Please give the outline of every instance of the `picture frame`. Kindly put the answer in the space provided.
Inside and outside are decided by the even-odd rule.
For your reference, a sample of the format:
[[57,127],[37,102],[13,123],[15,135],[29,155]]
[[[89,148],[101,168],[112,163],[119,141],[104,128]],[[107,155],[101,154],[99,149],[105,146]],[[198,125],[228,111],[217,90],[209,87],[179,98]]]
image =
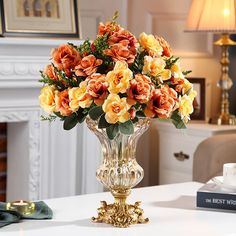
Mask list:
[[193,120],[200,120],[205,121],[206,117],[206,80],[207,79],[198,77],[200,78],[188,77],[190,78],[186,78],[193,84],[193,89],[197,92],[197,96],[194,99],[193,104],[194,112],[190,115],[190,119]]
[[78,7],[77,0],[9,0],[0,0],[0,12],[1,20],[2,36],[19,37],[45,37],[68,38],[79,38],[80,36]]

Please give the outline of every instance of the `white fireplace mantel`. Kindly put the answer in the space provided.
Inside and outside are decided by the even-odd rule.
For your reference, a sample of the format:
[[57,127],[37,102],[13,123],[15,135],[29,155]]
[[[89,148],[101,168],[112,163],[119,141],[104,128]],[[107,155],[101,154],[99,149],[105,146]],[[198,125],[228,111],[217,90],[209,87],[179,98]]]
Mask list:
[[53,122],[52,124],[40,121],[41,110],[38,103],[38,97],[41,85],[38,81],[40,78],[39,70],[43,69],[45,65],[49,63],[51,49],[63,43],[71,42],[78,45],[82,42],[78,40],[62,39],[40,39],[18,38],[0,38],[0,122],[9,122],[8,133],[8,185],[7,187],[8,199],[15,199],[21,197],[32,199],[36,199],[58,197],[100,191],[101,187],[95,178],[95,171],[98,165],[100,157],[99,145],[95,136],[88,131],[85,124],[79,126],[70,131],[64,131],[60,121]]

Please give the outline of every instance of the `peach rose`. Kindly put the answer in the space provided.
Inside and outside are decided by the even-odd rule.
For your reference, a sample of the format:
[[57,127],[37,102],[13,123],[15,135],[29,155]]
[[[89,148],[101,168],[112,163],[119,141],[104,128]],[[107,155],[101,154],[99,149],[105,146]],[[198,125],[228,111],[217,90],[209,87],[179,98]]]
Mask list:
[[143,32],[143,33],[140,34],[139,41],[140,45],[148,52],[150,56],[161,56],[163,51],[163,50],[160,44],[156,38],[152,35],[148,35]]
[[87,55],[89,56],[85,56],[75,68],[75,74],[78,76],[88,76],[96,72],[97,71],[97,67],[102,64],[103,61],[100,59],[95,59],[97,58],[93,55]]
[[109,94],[102,107],[102,108],[105,113],[105,118],[108,123],[113,124],[119,122],[123,123],[130,119],[130,115],[128,111],[130,107],[130,106],[127,102],[126,98],[120,98],[119,95],[115,94]]
[[71,108],[70,110],[69,101],[69,97],[68,90],[64,90],[60,92],[58,91],[57,90],[55,98],[56,106],[56,110],[59,111],[62,116],[69,116],[72,112]]
[[132,107],[129,111],[130,117],[131,120],[135,118],[136,114],[136,110],[133,108]]
[[110,93],[124,93],[129,89],[130,85],[129,81],[132,79],[133,75],[132,71],[128,68],[128,64],[124,62],[117,61],[113,70],[107,73],[106,78],[109,83],[109,87],[108,89]]
[[81,58],[79,52],[72,46],[67,44],[63,44],[57,48],[52,50],[51,54],[52,56],[53,62],[55,65],[59,70],[65,70],[66,74],[70,74],[70,70],[74,68],[79,62]]
[[167,41],[166,41],[161,37],[156,37],[156,38],[161,46],[163,50],[162,55],[163,56],[170,57],[171,55],[171,50],[170,46]]
[[151,91],[152,87],[151,85],[152,83],[150,78],[144,75],[140,74],[136,74],[134,80],[133,78],[130,82],[130,87],[128,91],[128,103],[132,105],[133,105],[137,102],[136,101],[140,103],[145,103],[149,101],[151,95]]
[[69,105],[72,111],[75,111],[79,109],[79,107],[85,108],[90,107],[93,101],[91,97],[87,92],[87,81],[82,81],[79,86],[80,87],[74,87],[70,89],[69,90],[69,98],[70,102]]
[[41,90],[41,95],[40,93],[39,99],[40,105],[46,112],[51,113],[55,111],[55,88],[52,86],[44,86]]
[[173,89],[171,88],[167,85],[166,85],[162,87],[162,88],[154,90],[152,96],[151,100],[148,103],[144,111],[145,115],[148,117],[168,118],[170,117],[172,112],[176,109],[178,108],[178,103],[177,92]]
[[93,98],[94,98],[94,103],[99,106],[103,104],[106,97],[108,93],[108,87],[109,85],[106,79],[104,78],[107,76],[97,73],[95,73],[89,78],[87,87],[87,91],[89,95]]
[[129,41],[127,40],[123,40],[118,43],[112,45],[110,49],[106,49],[102,52],[106,55],[109,56],[111,56],[114,61],[124,61],[128,63],[128,64],[132,64],[134,61],[136,53],[136,51],[134,51],[134,52],[129,49]]
[[47,75],[50,79],[54,80],[58,80],[58,78],[57,74],[56,74],[54,69],[52,65],[47,65],[44,70],[44,74]]
[[186,79],[185,78],[183,79],[176,79],[172,77],[171,79],[171,83],[174,85],[176,85],[175,90],[180,93],[183,94],[187,93],[191,88],[192,90],[193,85]]

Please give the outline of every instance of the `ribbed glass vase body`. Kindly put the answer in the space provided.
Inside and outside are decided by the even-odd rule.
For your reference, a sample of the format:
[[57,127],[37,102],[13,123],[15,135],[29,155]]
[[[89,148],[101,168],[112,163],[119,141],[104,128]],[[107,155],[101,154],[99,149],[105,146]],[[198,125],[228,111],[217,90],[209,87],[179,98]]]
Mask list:
[[141,119],[136,123],[134,125],[134,133],[130,135],[126,135],[119,132],[113,140],[109,139],[106,133],[106,129],[98,129],[96,121],[87,118],[87,124],[90,130],[92,130],[97,136],[100,141],[102,148],[103,157],[103,161],[102,165],[98,168],[96,174],[97,178],[103,185],[114,193],[118,191],[126,191],[137,185],[142,179],[144,175],[144,172],[141,166],[137,163],[136,158],[136,150],[137,142],[139,138],[147,129],[149,125],[149,119]]

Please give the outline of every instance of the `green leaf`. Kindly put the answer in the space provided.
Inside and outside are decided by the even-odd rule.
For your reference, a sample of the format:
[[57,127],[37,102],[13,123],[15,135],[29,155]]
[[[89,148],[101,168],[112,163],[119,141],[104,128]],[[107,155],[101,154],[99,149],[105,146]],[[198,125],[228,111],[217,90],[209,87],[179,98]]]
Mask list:
[[78,122],[81,123],[83,122],[88,114],[88,110],[87,110],[83,108],[79,108],[79,111],[78,109],[77,114]]
[[79,121],[76,113],[72,113],[71,115],[65,118],[64,122],[63,127],[65,130],[69,130],[76,126],[76,125]]
[[97,106],[93,107],[91,110],[90,108],[89,115],[92,120],[97,120],[104,112],[101,106]]
[[131,120],[133,124],[138,122],[139,118],[138,120],[138,117],[135,117]]
[[134,128],[133,124],[131,120],[126,121],[125,123],[121,123],[119,124],[119,128],[120,132],[124,134],[129,135],[134,133]]
[[100,118],[98,122],[98,128],[102,128],[100,129],[105,128],[106,128],[110,126],[111,124],[107,122],[105,118],[105,114],[103,114]]
[[61,115],[60,112],[54,112],[55,115],[61,119],[59,120],[65,120],[66,117]]
[[137,111],[136,114],[136,116],[142,118],[146,117],[143,111],[139,110],[141,111]]
[[189,73],[193,73],[192,72],[191,70],[186,70],[188,71],[182,71],[182,74],[185,76],[189,74]]
[[184,122],[176,111],[174,112],[173,113],[171,117],[172,122],[175,126],[177,129],[182,129],[186,128],[186,126]]
[[41,115],[40,117],[42,122],[43,121],[47,121],[51,122],[56,120],[57,116],[51,115],[51,113],[48,117]]
[[115,137],[119,131],[119,128],[117,124],[114,124],[110,125],[110,126],[106,128],[106,132],[109,138],[110,140],[111,138],[111,140],[115,138]]

